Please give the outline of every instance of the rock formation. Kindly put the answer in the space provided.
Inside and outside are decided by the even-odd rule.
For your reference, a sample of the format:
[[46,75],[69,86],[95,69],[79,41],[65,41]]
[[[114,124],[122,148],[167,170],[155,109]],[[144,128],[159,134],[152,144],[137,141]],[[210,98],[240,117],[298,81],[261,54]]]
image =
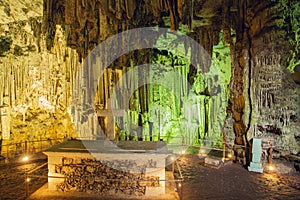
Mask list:
[[[12,38],[10,47],[0,59],[1,63],[1,71],[0,78],[1,82],[0,89],[1,120],[2,126],[2,136],[4,140],[4,144],[16,143],[51,138],[58,138],[71,137],[74,133],[75,128],[71,121],[70,108],[72,101],[72,93],[74,85],[74,73],[80,65],[80,61],[77,52],[66,46],[63,30],[57,24],[54,40],[54,46],[50,51],[46,49],[46,42],[45,37],[42,33],[43,26],[42,19],[43,14],[41,1],[27,2],[16,1],[12,2],[8,1],[2,1],[4,8],[11,8],[12,11],[1,21],[2,37]],[[12,149],[16,147],[11,146]]]
[[[299,86],[295,83],[286,69],[289,46],[285,29],[277,26],[279,17],[277,3],[273,1],[245,0],[145,0],[141,1],[131,0],[120,1],[104,0],[72,0],[68,1],[52,0],[20,1],[13,2],[1,0],[1,46],[0,101],[2,138],[12,143],[40,138],[69,137],[76,133],[74,124],[78,126],[77,132],[81,137],[98,135],[97,125],[98,121],[103,128],[107,123],[106,118],[91,115],[88,109],[91,96],[86,93],[89,86],[88,76],[92,74],[81,67],[86,57],[98,44],[117,33],[139,27],[156,26],[170,28],[174,31],[183,32],[199,43],[213,59],[201,63],[202,72],[189,64],[198,57],[191,53],[187,61],[172,53],[167,54],[162,49],[154,50],[145,49],[134,51],[120,57],[108,67],[105,76],[100,77],[95,102],[98,109],[107,108],[107,102],[112,96],[112,90],[120,78],[134,66],[155,61],[162,63],[172,63],[172,67],[165,70],[173,70],[186,77],[191,88],[179,83],[175,88],[184,95],[184,99],[174,99],[158,103],[158,99],[162,99],[167,91],[152,85],[144,85],[135,92],[130,101],[126,116],[116,119],[120,138],[127,139],[126,131],[138,132],[137,126],[142,127],[144,137],[150,137],[150,132],[160,133],[163,127],[174,127],[165,132],[181,132],[176,124],[183,122],[196,123],[189,133],[199,139],[204,139],[212,135],[209,139],[218,140],[224,134],[228,142],[236,144],[235,149],[237,160],[245,164],[250,145],[249,141],[252,137],[271,138],[276,148],[296,153],[299,149]],[[211,69],[212,61],[218,63],[219,74],[215,76],[206,75]],[[181,41],[186,52],[194,52],[193,47]],[[163,116],[173,116],[168,119],[166,124],[161,123]],[[194,109],[191,113],[185,109],[186,104]],[[123,102],[116,102],[116,106],[123,109]],[[156,44],[162,36],[156,35]],[[135,81],[127,84],[135,86]],[[159,122],[152,124],[153,120]],[[222,122],[217,124],[213,121]]]

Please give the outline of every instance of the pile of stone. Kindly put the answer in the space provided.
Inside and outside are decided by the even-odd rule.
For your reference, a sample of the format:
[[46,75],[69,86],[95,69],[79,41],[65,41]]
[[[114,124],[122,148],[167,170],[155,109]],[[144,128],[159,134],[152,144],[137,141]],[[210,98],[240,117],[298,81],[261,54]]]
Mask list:
[[142,165],[138,165],[135,161],[124,160],[106,161],[99,161],[87,159],[76,159],[64,158],[62,165],[56,165],[56,172],[64,175],[66,180],[62,183],[57,185],[57,189],[61,191],[74,191],[94,193],[119,193],[129,195],[141,196],[145,195],[147,186],[155,187],[159,187],[159,177],[153,176],[145,176],[146,167],[154,167],[155,163],[150,161],[146,164]]

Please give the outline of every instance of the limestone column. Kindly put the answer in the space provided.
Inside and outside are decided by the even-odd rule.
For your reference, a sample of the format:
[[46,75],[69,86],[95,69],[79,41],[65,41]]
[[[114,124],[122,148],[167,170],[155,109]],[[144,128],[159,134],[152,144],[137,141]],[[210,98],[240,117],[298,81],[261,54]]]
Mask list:
[[2,139],[5,140],[9,140],[10,138],[10,134],[11,116],[11,109],[9,103],[9,96],[5,96],[4,99],[4,105],[1,106],[0,109],[1,124],[2,132]]

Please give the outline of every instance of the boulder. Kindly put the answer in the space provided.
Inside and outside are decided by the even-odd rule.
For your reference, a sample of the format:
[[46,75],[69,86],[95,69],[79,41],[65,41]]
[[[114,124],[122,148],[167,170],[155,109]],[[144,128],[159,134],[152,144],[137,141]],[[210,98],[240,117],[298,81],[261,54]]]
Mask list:
[[207,156],[204,160],[205,165],[208,166],[216,168],[219,168],[220,167],[222,162],[221,161],[219,158],[208,157]]

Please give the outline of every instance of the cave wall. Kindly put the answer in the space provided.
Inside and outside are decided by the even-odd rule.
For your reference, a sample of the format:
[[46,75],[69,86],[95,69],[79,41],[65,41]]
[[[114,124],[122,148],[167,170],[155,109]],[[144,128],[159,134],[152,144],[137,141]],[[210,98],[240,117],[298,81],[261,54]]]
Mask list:
[[[58,0],[35,0],[32,7],[26,7],[25,3],[14,4],[15,10],[10,2],[3,1],[0,13],[4,20],[1,24],[1,33],[4,39],[12,38],[12,43],[8,51],[1,55],[1,72],[0,77],[2,81],[0,92],[2,138],[15,138],[11,141],[20,141],[28,139],[27,132],[40,132],[33,137],[51,137],[60,133],[59,128],[65,127],[62,135],[68,135],[73,131],[71,108],[74,87],[83,89],[78,93],[84,94],[87,82],[84,70],[80,67],[85,57],[95,46],[116,33],[138,27],[152,26],[169,27],[174,30],[182,31],[201,44],[212,57],[215,46],[219,44],[219,33],[223,31],[225,43],[230,45],[230,49],[232,64],[229,100],[224,128],[224,132],[227,137],[234,137],[236,146],[236,157],[245,164],[245,147],[250,145],[248,141],[254,136],[272,139],[276,147],[293,152],[297,151],[293,146],[299,146],[295,138],[299,138],[299,87],[292,80],[289,73],[286,69],[286,56],[289,48],[285,38],[285,31],[276,26],[277,12],[276,8],[271,1],[246,0],[221,0],[209,1],[197,0],[192,2],[188,0],[148,0],[140,1],[128,0],[124,1],[96,0],[87,1],[81,0],[62,1]],[[121,57],[109,67],[108,77],[112,79],[103,85],[104,89],[98,92],[98,103],[103,107],[107,107],[107,100],[110,96],[111,84],[127,71],[130,64],[140,64],[149,62],[149,50],[130,53]],[[79,95],[77,110],[74,121],[83,124],[80,132],[86,132],[88,127],[98,122],[94,115],[89,118],[80,118],[87,99],[83,95]],[[198,73],[195,67],[190,67],[188,74],[189,83],[193,85]],[[205,72],[209,71],[210,60],[201,64],[201,69]],[[141,97],[151,88],[146,86],[139,91],[137,96]],[[84,78],[77,83],[75,78],[78,74]],[[38,128],[40,123],[44,124],[43,128]],[[190,60],[197,59],[191,54]],[[24,11],[26,17],[20,17]]]
[[278,149],[293,152],[295,155],[299,150],[299,143],[297,144],[296,138],[299,134],[299,86],[294,82],[290,73],[287,69],[287,59],[289,51],[287,40],[286,30],[278,28],[277,23],[278,17],[278,12],[274,3],[268,2],[256,3],[251,10],[252,14],[249,34],[251,38],[251,68],[252,72],[250,76],[251,86],[251,97],[252,111],[253,115],[251,121],[251,129],[252,137],[261,137],[265,141],[269,141],[271,145]]
[[[80,65],[79,57],[76,51],[66,46],[64,35],[64,31],[60,26],[56,26],[56,33],[53,39],[53,47],[48,51],[46,47],[46,36],[42,34],[43,24],[43,20],[42,1],[38,0],[30,3],[22,1],[7,2],[3,1],[5,8],[11,8],[11,12],[6,14],[0,24],[1,37],[6,38],[10,38],[9,48],[0,57],[0,64],[1,68],[0,79],[0,90],[1,138],[2,145],[8,145],[18,143],[23,147],[25,141],[35,141],[51,139],[59,139],[68,138],[76,135],[75,128],[73,124],[70,110],[70,106],[72,102],[72,94],[74,86],[75,73]],[[23,148],[18,149],[15,145],[10,145],[8,150],[3,146],[2,152],[7,152],[11,151],[11,156],[17,152],[21,152]],[[27,144],[28,150],[39,149],[40,142]]]
[[237,39],[234,48],[231,87],[231,105],[229,107],[232,118],[228,118],[225,124],[232,124],[236,135],[235,143],[242,146],[235,146],[236,158],[242,163],[247,164],[249,152],[246,151],[251,147],[250,139],[254,137],[262,138],[265,148],[274,147],[278,150],[284,150],[295,153],[299,152],[299,140],[297,144],[299,125],[299,86],[294,82],[290,73],[287,69],[287,58],[289,54],[289,45],[287,39],[287,31],[277,25],[281,17],[278,13],[278,8],[276,3],[269,1],[257,1],[239,1],[239,5],[238,14],[235,18],[235,25],[237,33]]
[[[68,7],[65,1],[44,1],[44,9],[45,31],[48,36],[48,49],[52,46],[52,39],[55,32],[54,28],[57,24],[61,24],[65,31],[67,40],[67,45],[77,50],[81,57],[85,57],[95,46],[108,37],[123,31],[138,27],[153,26],[169,27],[174,30],[184,31],[203,46],[210,56],[213,51],[213,46],[218,44],[220,31],[223,27],[223,22],[228,24],[225,29],[230,38],[230,20],[225,19],[229,10],[226,5],[223,5],[224,1],[219,0],[215,2],[216,7],[210,8],[209,2],[197,1],[192,5],[190,1],[177,1],[171,0],[163,1],[159,0],[157,1],[88,1],[74,1],[68,2],[75,9],[65,9]],[[121,76],[129,70],[131,65],[138,65],[149,62],[149,57],[150,51],[138,50],[120,58],[111,65],[99,82],[96,104],[100,108],[107,108],[107,100],[112,97],[112,89]],[[149,111],[146,105],[151,92],[151,86],[142,86],[130,103],[132,112],[129,114],[131,119],[135,125],[148,124],[147,113]],[[87,132],[87,126],[92,123],[94,117],[87,116],[89,123],[79,122],[80,131]],[[203,72],[208,72],[211,61],[206,59],[204,63],[198,59],[197,62],[204,66],[196,66],[203,69]],[[196,74],[200,73],[191,66],[188,75],[191,84],[193,84]],[[105,130],[107,126],[106,119],[100,118],[100,123]],[[81,105],[75,109],[75,116],[79,116],[83,114],[80,110]],[[78,86],[84,88],[88,84],[83,79]],[[143,115],[141,122],[137,122],[137,115]],[[211,130],[216,128],[210,123],[209,128]],[[197,58],[192,53],[190,60]],[[77,94],[88,92],[83,89]],[[116,128],[125,129],[121,121],[121,126]],[[224,12],[218,8],[224,6]],[[123,107],[121,102],[119,102],[119,107]],[[89,74],[93,72],[79,72],[84,73]],[[217,117],[213,113],[210,117]],[[192,47],[187,44],[187,49]],[[116,44],[114,48],[120,48]],[[210,109],[215,109],[212,105]],[[214,26],[210,26],[215,22]],[[115,49],[110,50],[115,52]],[[213,84],[213,77],[211,81]]]

